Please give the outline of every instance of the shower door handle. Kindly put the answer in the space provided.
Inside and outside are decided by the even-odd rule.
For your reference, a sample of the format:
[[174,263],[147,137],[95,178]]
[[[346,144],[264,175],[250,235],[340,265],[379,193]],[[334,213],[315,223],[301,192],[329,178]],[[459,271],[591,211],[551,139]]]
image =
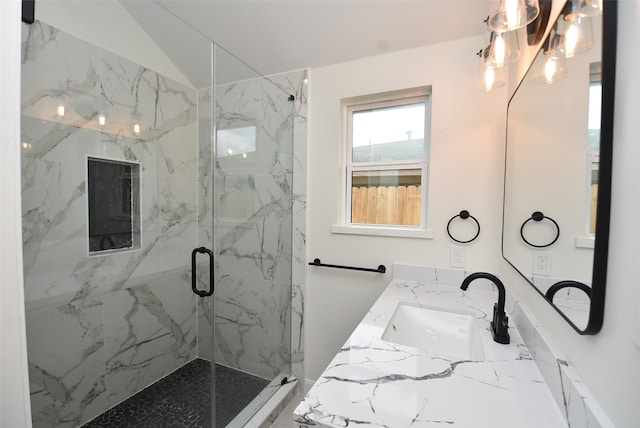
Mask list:
[[[200,247],[193,250],[191,255],[192,271],[192,291],[197,295],[201,297],[209,296],[213,295],[214,289],[214,257],[212,251],[204,247]],[[196,257],[198,253],[204,253],[208,254],[209,258],[209,290],[207,291],[197,289]]]

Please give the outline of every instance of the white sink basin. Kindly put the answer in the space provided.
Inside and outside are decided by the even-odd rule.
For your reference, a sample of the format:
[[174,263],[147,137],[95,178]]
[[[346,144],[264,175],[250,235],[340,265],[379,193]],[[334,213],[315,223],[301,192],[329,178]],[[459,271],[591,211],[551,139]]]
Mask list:
[[473,313],[441,308],[419,306],[406,303],[399,303],[382,336],[382,339],[391,343],[415,347],[435,356],[459,360],[484,360],[484,354],[476,322],[476,318]]

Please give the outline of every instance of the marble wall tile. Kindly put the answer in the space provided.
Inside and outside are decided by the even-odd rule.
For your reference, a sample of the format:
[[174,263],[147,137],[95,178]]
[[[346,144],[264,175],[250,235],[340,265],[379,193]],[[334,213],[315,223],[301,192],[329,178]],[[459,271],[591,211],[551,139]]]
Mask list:
[[[215,161],[215,189],[214,246],[219,257],[216,262],[216,289],[213,306],[204,300],[198,304],[199,353],[204,356],[210,353],[210,332],[212,327],[216,338],[215,361],[261,376],[271,378],[281,372],[290,373],[291,336],[292,209],[293,201],[293,107],[288,100],[288,96],[266,79],[252,79],[215,88],[216,124],[219,138]],[[220,130],[235,130],[254,127],[255,141],[239,141],[237,147],[226,147]],[[201,194],[208,194],[208,182],[201,186]],[[201,211],[201,215],[208,217],[210,213]],[[203,231],[200,238],[207,240]]]
[[[215,315],[216,361],[265,378],[272,378],[279,373],[289,371],[290,347],[290,283],[281,283],[265,280],[259,268],[253,266],[241,279],[231,275],[223,275],[217,286],[216,296],[214,305]],[[225,256],[221,256],[221,264],[225,263]]]
[[[190,255],[198,233],[197,165],[198,155],[197,91],[39,22],[24,28],[22,73],[23,222],[28,349],[31,372],[33,418],[35,426],[77,426],[192,359],[196,354],[195,296],[190,292]],[[86,156],[139,162],[142,236],[140,248],[106,255],[89,256],[87,247]],[[65,116],[55,115],[58,104],[65,105]],[[96,122],[99,114],[106,115],[105,127]],[[132,124],[141,123],[141,133],[134,134]]]
[[107,399],[109,406],[115,405],[194,358],[196,349],[195,296],[190,290],[190,279],[187,271],[179,274],[158,278],[148,283],[137,285],[112,293],[103,300],[105,316],[104,325]]
[[84,301],[27,312],[27,339],[33,422],[33,427],[76,427],[83,421],[107,409],[105,378],[103,324],[102,326],[103,311],[101,303]]
[[[196,202],[193,178],[159,169],[145,158],[139,156],[134,159],[141,162],[141,210],[143,230],[142,245],[139,251],[123,252],[103,258],[87,258],[86,223],[85,157],[81,163],[69,164],[35,158],[25,158],[24,216],[26,292],[28,301],[32,302],[55,295],[74,293],[80,296],[104,292],[101,288],[122,288],[129,278],[146,275],[159,269],[172,269],[188,264],[187,254],[195,239],[196,211]],[[85,150],[86,155],[97,156],[101,153]],[[109,158],[122,159],[126,156],[110,154]],[[155,144],[149,144],[145,150],[152,151]],[[76,132],[71,139],[82,136]],[[51,278],[51,271],[58,273]],[[61,145],[56,151],[64,150]]]
[[109,52],[101,50],[100,82],[102,91],[101,112],[106,115],[111,132],[120,135],[133,135],[133,123],[139,123],[141,130],[138,139],[147,140],[156,139],[167,133],[196,120],[197,116],[197,95],[196,91],[137,64]]
[[197,353],[198,357],[211,361],[214,360],[213,340],[216,333],[214,329],[214,322],[213,311],[214,297],[197,297]]
[[79,127],[90,121],[100,94],[98,71],[99,67],[99,51],[92,46],[76,38],[38,21],[31,25],[23,25],[22,50],[22,82],[21,91],[23,115],[53,122],[57,124],[61,122],[57,114],[57,105],[64,105],[65,109],[64,123]]
[[[220,255],[233,255],[243,260],[250,259],[262,270],[264,278],[285,282],[289,282],[291,277],[291,196],[290,185],[282,182],[290,182],[291,176],[280,177],[259,175],[261,176],[226,176],[218,179],[218,187],[217,210],[220,214],[217,229],[217,237]],[[234,271],[241,275],[244,271],[225,263],[220,266],[228,273]]]

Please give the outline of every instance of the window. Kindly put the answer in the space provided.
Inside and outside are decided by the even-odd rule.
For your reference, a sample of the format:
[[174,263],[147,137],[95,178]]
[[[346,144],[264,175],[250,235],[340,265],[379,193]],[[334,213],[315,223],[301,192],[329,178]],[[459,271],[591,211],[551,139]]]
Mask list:
[[588,124],[587,159],[587,200],[589,201],[588,214],[588,231],[591,235],[595,233],[595,228],[597,208],[598,190],[599,156],[600,140],[601,109],[602,99],[601,68],[601,63],[590,63],[590,82],[589,91]]
[[430,87],[408,92],[389,94],[343,101],[343,109],[345,113],[347,147],[345,225],[367,225],[379,227],[426,229],[426,199],[430,119]]
[[139,171],[139,164],[88,157],[87,169],[88,220],[89,237],[89,251],[91,255],[102,252],[140,248]]

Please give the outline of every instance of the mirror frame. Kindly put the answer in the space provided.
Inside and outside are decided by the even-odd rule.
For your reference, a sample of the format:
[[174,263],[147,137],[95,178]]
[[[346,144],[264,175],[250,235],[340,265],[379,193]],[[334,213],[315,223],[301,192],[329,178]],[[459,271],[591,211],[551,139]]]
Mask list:
[[[617,0],[604,0],[602,18],[602,100],[600,142],[600,149],[596,227],[591,288],[591,298],[588,323],[584,329],[580,329],[529,280],[507,257],[504,250],[505,233],[504,222],[506,211],[506,191],[503,195],[502,255],[505,261],[515,269],[580,335],[593,335],[598,333],[602,327],[604,319],[605,295],[608,257],[610,215],[613,138],[615,81],[617,40]],[[532,63],[509,100],[507,110],[507,135],[505,139],[505,154],[508,147],[508,127],[509,107],[519,88],[533,66],[533,60]],[[505,172],[504,179],[506,190],[507,168],[505,155]],[[553,25],[554,21],[549,24]]]

